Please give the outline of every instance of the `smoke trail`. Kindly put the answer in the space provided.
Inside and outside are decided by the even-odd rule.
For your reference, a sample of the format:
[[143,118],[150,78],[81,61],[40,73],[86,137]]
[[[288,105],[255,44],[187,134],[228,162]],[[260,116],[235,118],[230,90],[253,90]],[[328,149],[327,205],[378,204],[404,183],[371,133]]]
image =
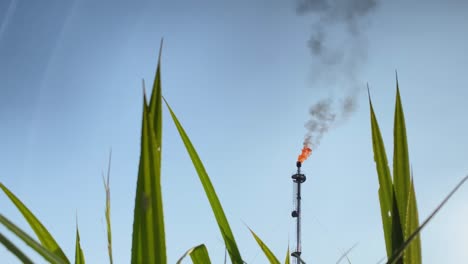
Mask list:
[[296,0],[296,14],[301,15],[313,15],[315,19],[312,25],[312,32],[307,44],[313,57],[313,76],[315,84],[320,81],[328,86],[336,85],[339,89],[340,98],[332,97],[322,100],[311,106],[310,111],[310,118],[305,125],[307,132],[303,144],[308,146],[317,147],[325,133],[334,126],[348,119],[357,108],[357,97],[362,84],[359,80],[358,75],[361,68],[367,58],[367,43],[365,28],[368,15],[377,7],[377,0]]

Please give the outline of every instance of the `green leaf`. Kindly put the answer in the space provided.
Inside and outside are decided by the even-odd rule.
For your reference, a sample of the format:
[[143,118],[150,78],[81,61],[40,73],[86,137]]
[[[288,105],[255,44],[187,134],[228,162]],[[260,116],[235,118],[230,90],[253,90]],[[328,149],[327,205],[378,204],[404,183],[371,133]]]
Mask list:
[[232,263],[237,264],[243,263],[241,256],[230,227],[214,188],[208,175],[195,149],[185,131],[172,110],[166,100],[165,101],[173,120],[179,132],[181,138],[184,144],[196,170],[207,197],[209,201],[217,222],[232,262]]
[[160,118],[156,125],[153,124],[153,118],[146,103],[146,94],[144,97],[141,148],[140,161],[135,202],[133,234],[132,249],[132,263],[166,263],[166,253],[164,223],[162,198],[161,187],[161,145],[157,138],[161,138],[155,134],[155,126],[162,126]]
[[400,215],[400,221],[402,224],[402,230],[406,230],[406,216],[408,205],[410,189],[410,166],[407,142],[406,131],[403,109],[401,102],[399,88],[397,79],[397,86],[395,110],[394,123],[394,145],[393,168],[394,185],[397,203]]
[[162,113],[161,92],[160,69],[160,59],[162,46],[162,42],[152,92],[151,102],[147,106],[146,93],[144,96],[142,133],[140,161],[135,202],[132,244],[132,254],[131,263],[140,263],[144,262],[155,263],[166,263],[166,253],[164,223],[162,199],[161,186],[161,164],[162,142]]
[[17,247],[1,233],[0,234],[0,243],[4,245],[8,251],[9,251],[13,254],[24,264],[33,264],[33,262]]
[[162,100],[161,77],[161,59],[163,44],[163,38],[161,40],[158,59],[158,63],[152,89],[152,93],[149,105],[149,109],[154,121],[153,120],[154,124],[160,124],[154,126],[157,142],[162,142],[162,125],[160,125],[162,121]]
[[290,264],[290,255],[289,244],[288,247],[287,252],[285,260],[285,264]]
[[250,231],[253,236],[260,247],[271,264],[280,264],[280,262],[273,253],[261,239],[249,228]]
[[398,209],[396,206],[394,195],[393,185],[385,149],[379,126],[376,118],[369,93],[369,100],[371,119],[372,141],[373,145],[374,159],[375,160],[379,183],[379,188],[378,193],[380,202],[381,214],[385,240],[387,255],[389,258],[393,253],[394,249],[400,245],[401,241],[394,241],[397,240],[401,240],[401,233],[402,233],[398,215]]
[[52,236],[44,226],[26,206],[5,186],[0,182],[0,187],[7,196],[13,203],[21,213],[35,233],[42,245],[44,247],[61,259],[66,263],[70,263],[68,259],[58,244]]
[[50,263],[57,264],[62,264],[69,263],[68,260],[64,260],[37,242],[26,233],[10,221],[7,218],[0,214],[0,223],[2,224],[19,238],[39,254]]
[[194,264],[211,264],[211,262],[206,246],[203,244],[191,248],[184,253],[175,264],[179,264],[183,262],[182,261],[186,256],[190,255],[191,259]]
[[106,205],[105,212],[107,231],[107,236],[108,250],[109,260],[111,264],[113,263],[112,248],[112,242],[111,221],[111,217],[110,212],[111,208],[110,199],[110,172],[111,164],[112,150],[109,155],[109,161],[107,175],[107,180],[103,177],[104,186],[106,194]]
[[396,263],[396,261],[400,259],[402,254],[413,241],[415,239],[419,237],[419,234],[422,230],[433,218],[448,201],[468,179],[468,175],[466,175],[456,186],[444,199],[436,208],[422,223],[408,238],[402,245],[398,250],[396,250],[392,256],[388,258],[387,264],[392,264]]
[[194,264],[211,264],[211,263],[207,249],[205,245],[201,245],[197,247],[190,253],[190,255],[191,259]]
[[76,232],[76,238],[75,255],[75,264],[85,264],[85,260],[83,251],[80,244],[80,238],[78,228],[78,226],[77,225]]
[[[409,238],[409,237],[419,226],[419,219],[415,193],[414,190],[414,183],[411,178],[410,193],[408,199],[406,217],[405,230],[404,234],[405,236],[405,240]],[[418,264],[422,263],[421,250],[420,239],[419,234],[412,242],[404,252],[403,259],[404,263],[413,264]]]

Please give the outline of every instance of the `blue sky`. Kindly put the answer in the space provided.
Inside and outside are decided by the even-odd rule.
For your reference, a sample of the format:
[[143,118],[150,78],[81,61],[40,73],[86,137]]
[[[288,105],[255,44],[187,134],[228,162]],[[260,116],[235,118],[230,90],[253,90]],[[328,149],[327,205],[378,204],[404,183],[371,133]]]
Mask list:
[[[377,193],[378,185],[371,145],[369,111],[364,86],[368,83],[389,156],[392,152],[392,134],[395,88],[395,68],[398,73],[407,126],[409,148],[421,219],[425,218],[468,170],[467,84],[468,54],[467,3],[463,1],[379,1],[374,9],[361,19],[359,38],[350,37],[342,27],[330,26],[330,45],[350,56],[359,51],[359,59],[353,70],[353,83],[340,78],[350,69],[328,68],[310,51],[307,44],[319,16],[315,13],[296,14],[296,1],[145,1],[92,1],[88,0],[31,2],[18,0],[1,0],[0,8],[0,180],[24,201],[51,231],[71,259],[74,255],[75,218],[77,214],[84,252],[89,263],[107,263],[104,216],[105,194],[100,173],[106,169],[109,149],[113,152],[111,175],[113,242],[115,263],[129,263],[134,198],[139,152],[142,101],[141,78],[152,82],[160,40],[164,36],[162,63],[163,91],[196,147],[216,188],[244,258],[249,264],[267,262],[244,224],[252,228],[283,259],[288,243],[293,241],[292,198],[291,176],[302,144],[309,107],[325,97],[341,98],[351,85],[360,90],[356,98],[359,106],[350,118],[329,131],[303,167],[309,180],[304,184],[303,205],[303,256],[310,263],[334,263],[345,249],[359,243],[349,256],[354,263],[377,263],[385,254]],[[163,125],[163,192],[169,264],[174,262],[190,247],[205,242],[215,264],[224,259],[224,246],[201,185],[169,116],[165,110]],[[463,187],[422,233],[423,263],[458,263],[468,258],[468,226],[467,190]],[[1,213],[27,229],[26,224],[4,195],[0,200]],[[2,246],[0,258],[8,263],[17,262]],[[333,77],[320,77],[323,70]]]

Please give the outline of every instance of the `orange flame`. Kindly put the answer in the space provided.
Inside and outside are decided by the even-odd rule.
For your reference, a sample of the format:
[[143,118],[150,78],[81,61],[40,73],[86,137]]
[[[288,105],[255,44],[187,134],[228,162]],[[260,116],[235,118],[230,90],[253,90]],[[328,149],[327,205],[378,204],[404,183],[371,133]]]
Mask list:
[[307,146],[303,146],[305,147],[303,148],[301,153],[298,157],[298,161],[302,163],[309,157],[312,152],[312,149]]

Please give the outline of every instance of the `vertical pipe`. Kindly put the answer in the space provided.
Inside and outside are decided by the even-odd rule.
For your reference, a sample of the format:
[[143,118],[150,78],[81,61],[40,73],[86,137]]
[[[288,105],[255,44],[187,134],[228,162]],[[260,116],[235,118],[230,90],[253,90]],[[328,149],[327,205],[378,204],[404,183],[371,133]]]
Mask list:
[[[296,198],[297,200],[297,205],[296,212],[297,210],[296,229],[296,233],[297,231],[296,237],[297,241],[296,242],[296,252],[300,254],[301,250],[301,202],[301,182],[300,178],[298,178],[297,180],[296,178],[297,184],[297,194]],[[300,167],[298,167],[297,172],[298,177],[301,177],[300,176]]]
[[294,257],[294,263],[300,264],[300,257],[302,252],[301,243],[301,185],[306,179],[305,175],[301,173],[301,162],[297,161],[297,173],[292,176],[293,182],[295,187],[295,202],[296,202],[294,210],[292,213],[292,217],[296,218],[296,247],[295,251],[290,255]]
[[301,183],[302,182],[298,181],[297,196],[297,214],[298,212],[297,221],[297,242],[296,246],[297,246],[296,250],[300,255],[301,251]]

